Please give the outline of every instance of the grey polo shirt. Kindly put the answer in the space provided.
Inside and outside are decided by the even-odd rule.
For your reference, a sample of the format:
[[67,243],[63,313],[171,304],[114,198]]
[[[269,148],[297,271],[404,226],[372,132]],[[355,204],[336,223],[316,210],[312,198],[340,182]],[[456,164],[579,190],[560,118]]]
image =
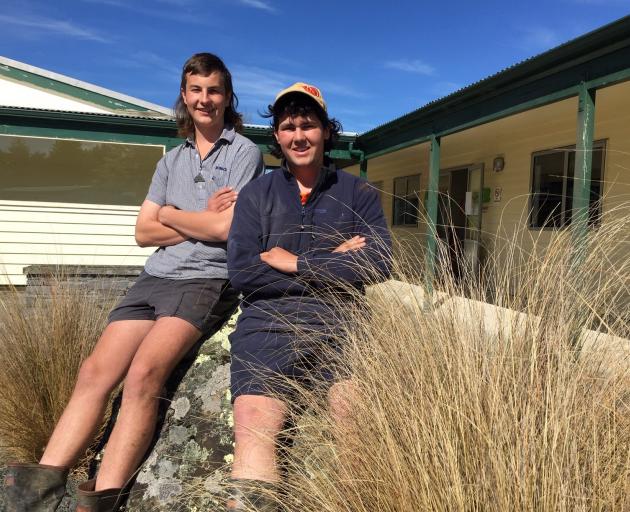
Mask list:
[[[212,149],[202,161],[193,140],[189,139],[182,144],[168,152],[158,163],[146,199],[162,206],[168,204],[187,211],[201,211],[206,209],[209,197],[222,187],[230,186],[238,191],[253,178],[261,174],[263,167],[262,154],[256,145],[248,139],[235,132],[233,128],[226,127]],[[226,242],[210,242],[193,239],[188,239],[176,245],[158,248],[148,259],[145,265],[145,271],[152,276],[173,279],[212,278],[227,279],[226,252]]]

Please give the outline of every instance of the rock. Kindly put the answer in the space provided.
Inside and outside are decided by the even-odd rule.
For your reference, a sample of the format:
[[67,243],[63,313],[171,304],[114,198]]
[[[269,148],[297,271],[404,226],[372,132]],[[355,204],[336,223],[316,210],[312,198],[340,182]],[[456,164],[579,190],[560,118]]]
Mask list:
[[170,399],[158,436],[147,458],[140,468],[126,507],[127,512],[192,511],[204,511],[223,510],[224,500],[220,495],[223,482],[227,475],[226,469],[232,457],[232,417],[229,388],[229,344],[227,337],[236,324],[236,313],[222,329],[201,345],[198,352],[180,364],[169,381],[168,388],[176,387]]
[[[228,335],[235,328],[237,311],[220,330],[197,346],[178,366],[166,385],[165,397],[155,438],[145,460],[139,469],[125,508],[126,512],[185,512],[224,510],[224,501],[221,492],[232,457],[233,446],[232,429],[232,412],[229,387],[230,381],[229,364],[230,360]],[[72,478],[68,483],[66,495],[58,508],[58,512],[69,512],[76,507],[76,482]],[[3,479],[5,468],[0,465],[0,511],[5,510]],[[97,456],[89,472],[93,476],[101,456]],[[111,431],[115,417],[115,412],[110,419],[107,430]],[[101,443],[101,447],[106,443],[107,433]],[[120,399],[120,395],[115,401],[114,411]]]

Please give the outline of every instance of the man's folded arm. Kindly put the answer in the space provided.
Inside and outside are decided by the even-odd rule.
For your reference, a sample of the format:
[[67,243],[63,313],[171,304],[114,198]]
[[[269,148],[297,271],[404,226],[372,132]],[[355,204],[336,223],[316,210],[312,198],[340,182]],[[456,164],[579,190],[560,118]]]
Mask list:
[[234,288],[241,291],[245,294],[257,293],[270,294],[277,296],[297,288],[304,289],[303,283],[294,275],[289,275],[276,270],[260,260],[261,247],[260,240],[262,231],[260,223],[259,210],[249,198],[241,196],[235,206],[234,217],[228,239],[228,269],[230,282]]
[[166,226],[159,221],[158,217],[161,206],[153,201],[145,200],[142,204],[136,221],[135,232],[135,239],[137,244],[141,247],[148,247],[155,246],[159,247],[175,245],[188,239],[187,235],[171,227]]
[[374,190],[366,182],[360,182],[355,192],[357,199],[355,207],[355,215],[359,219],[355,234],[366,238],[366,246],[356,251],[339,252],[315,251],[298,256],[298,275],[310,280],[317,279],[335,282],[363,283],[376,282],[387,279],[391,273],[392,261],[392,253],[391,236],[384,217],[378,196]]
[[173,207],[166,206],[161,208],[158,215],[158,219],[163,225],[194,239],[213,242],[226,242],[232,220],[234,206],[231,206],[225,210],[218,212],[206,210],[202,211],[194,212],[179,210]]

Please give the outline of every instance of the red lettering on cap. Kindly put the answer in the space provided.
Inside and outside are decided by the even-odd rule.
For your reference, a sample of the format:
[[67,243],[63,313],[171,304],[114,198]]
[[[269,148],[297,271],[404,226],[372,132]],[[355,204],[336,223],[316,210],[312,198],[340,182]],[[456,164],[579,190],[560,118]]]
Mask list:
[[303,85],[303,89],[310,94],[316,97],[320,98],[321,96],[320,92],[316,87],[307,85]]

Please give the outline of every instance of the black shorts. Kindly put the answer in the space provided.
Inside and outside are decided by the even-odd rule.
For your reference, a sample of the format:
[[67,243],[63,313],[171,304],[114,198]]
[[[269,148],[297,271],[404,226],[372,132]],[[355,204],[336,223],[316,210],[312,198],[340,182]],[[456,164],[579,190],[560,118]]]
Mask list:
[[230,287],[228,281],[223,279],[201,278],[178,280],[154,277],[143,271],[122,300],[109,314],[108,323],[123,320],[156,320],[163,317],[175,317],[180,318],[190,323],[202,333],[206,333],[224,321],[226,316],[233,311],[238,302],[238,293]]

